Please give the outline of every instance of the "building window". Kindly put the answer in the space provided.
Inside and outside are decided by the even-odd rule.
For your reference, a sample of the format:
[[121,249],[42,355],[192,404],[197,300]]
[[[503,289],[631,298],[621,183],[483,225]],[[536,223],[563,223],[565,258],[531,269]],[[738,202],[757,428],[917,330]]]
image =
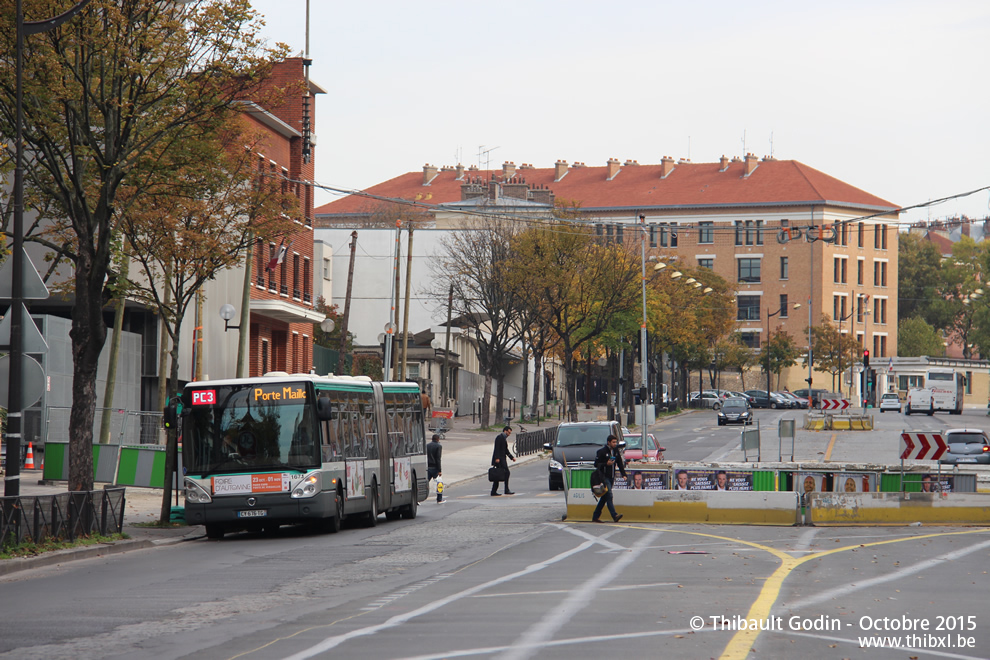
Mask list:
[[880,349],[880,336],[874,334],[873,339],[873,354],[877,356],[882,356]]
[[845,318],[847,315],[847,296],[840,296],[840,317],[838,317],[840,320]]
[[[672,247],[678,247],[676,225],[671,225],[669,226],[665,223],[660,223],[660,247]],[[669,235],[669,242],[668,239],[668,233]]]
[[270,371],[269,366],[269,342],[263,339],[261,349],[261,373],[262,375]]
[[879,357],[887,357],[887,339],[886,335],[880,335],[880,340]]
[[310,259],[304,256],[303,261],[302,287],[303,293],[303,302],[307,304],[312,303],[311,285],[312,287],[312,278],[310,274]]
[[840,315],[840,308],[839,308],[841,296],[835,295],[833,297],[833,320],[837,321],[842,318]]
[[764,226],[763,228],[764,220],[757,220],[755,224],[756,224],[756,245],[764,245]]
[[880,278],[880,261],[874,261],[874,265],[873,286],[879,286]]
[[874,225],[874,249],[880,249],[881,241],[881,225]]
[[858,245],[859,249],[864,247],[864,242],[865,226],[863,222],[858,222]]
[[847,283],[847,269],[848,259],[841,259],[841,281],[843,284]]
[[743,245],[743,235],[744,237],[743,228],[743,221],[735,221],[735,245],[739,246]]
[[700,268],[706,268],[710,270],[714,269],[714,258],[698,258],[698,264]]
[[887,224],[882,224],[884,225],[880,225],[881,229],[881,249],[886,250],[887,248]]
[[788,294],[780,294],[780,310],[779,314],[780,318],[788,318]]
[[330,266],[330,259],[325,258],[323,261],[323,278],[327,280],[331,279]]
[[841,237],[842,245],[847,246],[848,244],[848,223],[842,223],[840,227],[841,231]]
[[847,259],[838,257],[833,259],[833,281],[836,283],[847,283]]
[[595,227],[595,231],[596,235],[600,237],[603,236],[604,232],[604,226],[601,224],[596,224]]
[[657,228],[655,224],[649,224],[649,241],[650,247],[654,248],[657,247]]
[[671,224],[671,230],[670,247],[678,247],[678,239],[677,224]]
[[862,259],[857,259],[857,266],[858,270],[857,275],[857,285],[863,285],[864,281],[865,261]]
[[753,227],[753,221],[747,220],[745,223],[746,230],[745,233],[745,244],[748,246],[754,245],[755,237],[755,233]]
[[300,285],[302,281],[300,274],[300,258],[298,254],[293,254],[293,261],[292,286],[292,295],[295,300],[301,300],[301,290]]
[[740,258],[738,261],[738,281],[748,283],[757,283],[761,282],[761,260],[758,258]]
[[788,261],[788,257],[780,257],[780,279],[785,280],[789,278],[788,269],[789,264]]
[[615,226],[615,237],[616,243],[621,244],[623,243],[623,233],[624,227],[620,224]]
[[881,270],[881,286],[886,288],[887,284],[887,262],[883,261],[885,262],[880,262]]
[[613,225],[605,225],[605,237],[607,242],[612,242],[613,238]]
[[699,238],[698,242],[709,244],[714,243],[714,237],[713,222],[699,222]]
[[856,323],[863,323],[864,317],[864,301],[863,297],[859,296],[856,300]]
[[738,307],[737,312],[737,320],[744,321],[760,321],[760,304],[761,300],[760,296],[737,296],[737,303]]
[[740,332],[740,337],[743,343],[748,347],[752,349],[759,349],[761,344],[760,339],[760,333],[752,331],[748,332]]
[[898,390],[905,391],[912,388],[919,388],[924,387],[924,376],[919,375],[915,376],[908,376],[902,375],[898,377]]

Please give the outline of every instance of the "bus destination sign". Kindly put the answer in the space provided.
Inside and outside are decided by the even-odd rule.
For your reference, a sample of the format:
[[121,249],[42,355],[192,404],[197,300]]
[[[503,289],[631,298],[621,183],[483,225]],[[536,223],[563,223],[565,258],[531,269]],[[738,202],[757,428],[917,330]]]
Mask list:
[[191,393],[191,399],[192,405],[212,405],[216,404],[216,391],[211,389],[212,390],[193,390]]
[[259,402],[280,404],[285,403],[304,403],[306,400],[306,389],[301,385],[286,385],[280,384],[276,385],[255,386],[251,388],[251,397],[254,402]]

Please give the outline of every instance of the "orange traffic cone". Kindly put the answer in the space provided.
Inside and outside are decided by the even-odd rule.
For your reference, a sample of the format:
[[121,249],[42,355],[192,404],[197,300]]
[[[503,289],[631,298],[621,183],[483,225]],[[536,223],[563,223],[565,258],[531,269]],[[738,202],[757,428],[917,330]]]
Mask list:
[[34,464],[33,445],[29,440],[29,445],[27,451],[26,460],[24,468],[32,470],[36,469]]

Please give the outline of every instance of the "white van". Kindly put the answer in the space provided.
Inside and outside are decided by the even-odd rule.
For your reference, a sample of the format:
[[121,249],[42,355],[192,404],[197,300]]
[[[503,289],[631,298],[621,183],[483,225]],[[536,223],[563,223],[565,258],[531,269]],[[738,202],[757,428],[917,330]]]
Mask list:
[[909,415],[913,413],[925,413],[930,416],[934,414],[933,392],[929,388],[911,388],[908,392],[905,407],[905,414]]

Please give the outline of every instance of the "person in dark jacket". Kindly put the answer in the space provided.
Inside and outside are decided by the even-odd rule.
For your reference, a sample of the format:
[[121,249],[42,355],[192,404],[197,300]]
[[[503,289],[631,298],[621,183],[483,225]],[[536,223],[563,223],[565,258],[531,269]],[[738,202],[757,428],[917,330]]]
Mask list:
[[[430,442],[426,447],[428,474],[428,482],[442,476],[442,467],[441,463],[442,447],[440,441],[440,435],[434,434]],[[437,490],[437,504],[443,503],[442,491],[439,487]]]
[[609,435],[605,446],[597,451],[594,465],[601,475],[608,492],[600,497],[592,518],[592,522],[602,522],[600,518],[603,508],[607,505],[614,522],[619,522],[623,516],[616,513],[613,503],[612,485],[614,481],[614,474],[616,466],[624,478],[627,477],[622,456],[618,449],[618,438],[614,435]]
[[[497,436],[495,440],[491,464],[493,467],[500,468],[505,476],[504,481],[504,491],[505,495],[512,495],[515,493],[509,490],[509,471],[507,459],[511,459],[515,463],[515,458],[510,452],[508,446],[508,439],[511,435],[513,429],[509,426],[505,426],[502,433]],[[499,481],[493,481],[490,496],[499,496],[498,487]]]

